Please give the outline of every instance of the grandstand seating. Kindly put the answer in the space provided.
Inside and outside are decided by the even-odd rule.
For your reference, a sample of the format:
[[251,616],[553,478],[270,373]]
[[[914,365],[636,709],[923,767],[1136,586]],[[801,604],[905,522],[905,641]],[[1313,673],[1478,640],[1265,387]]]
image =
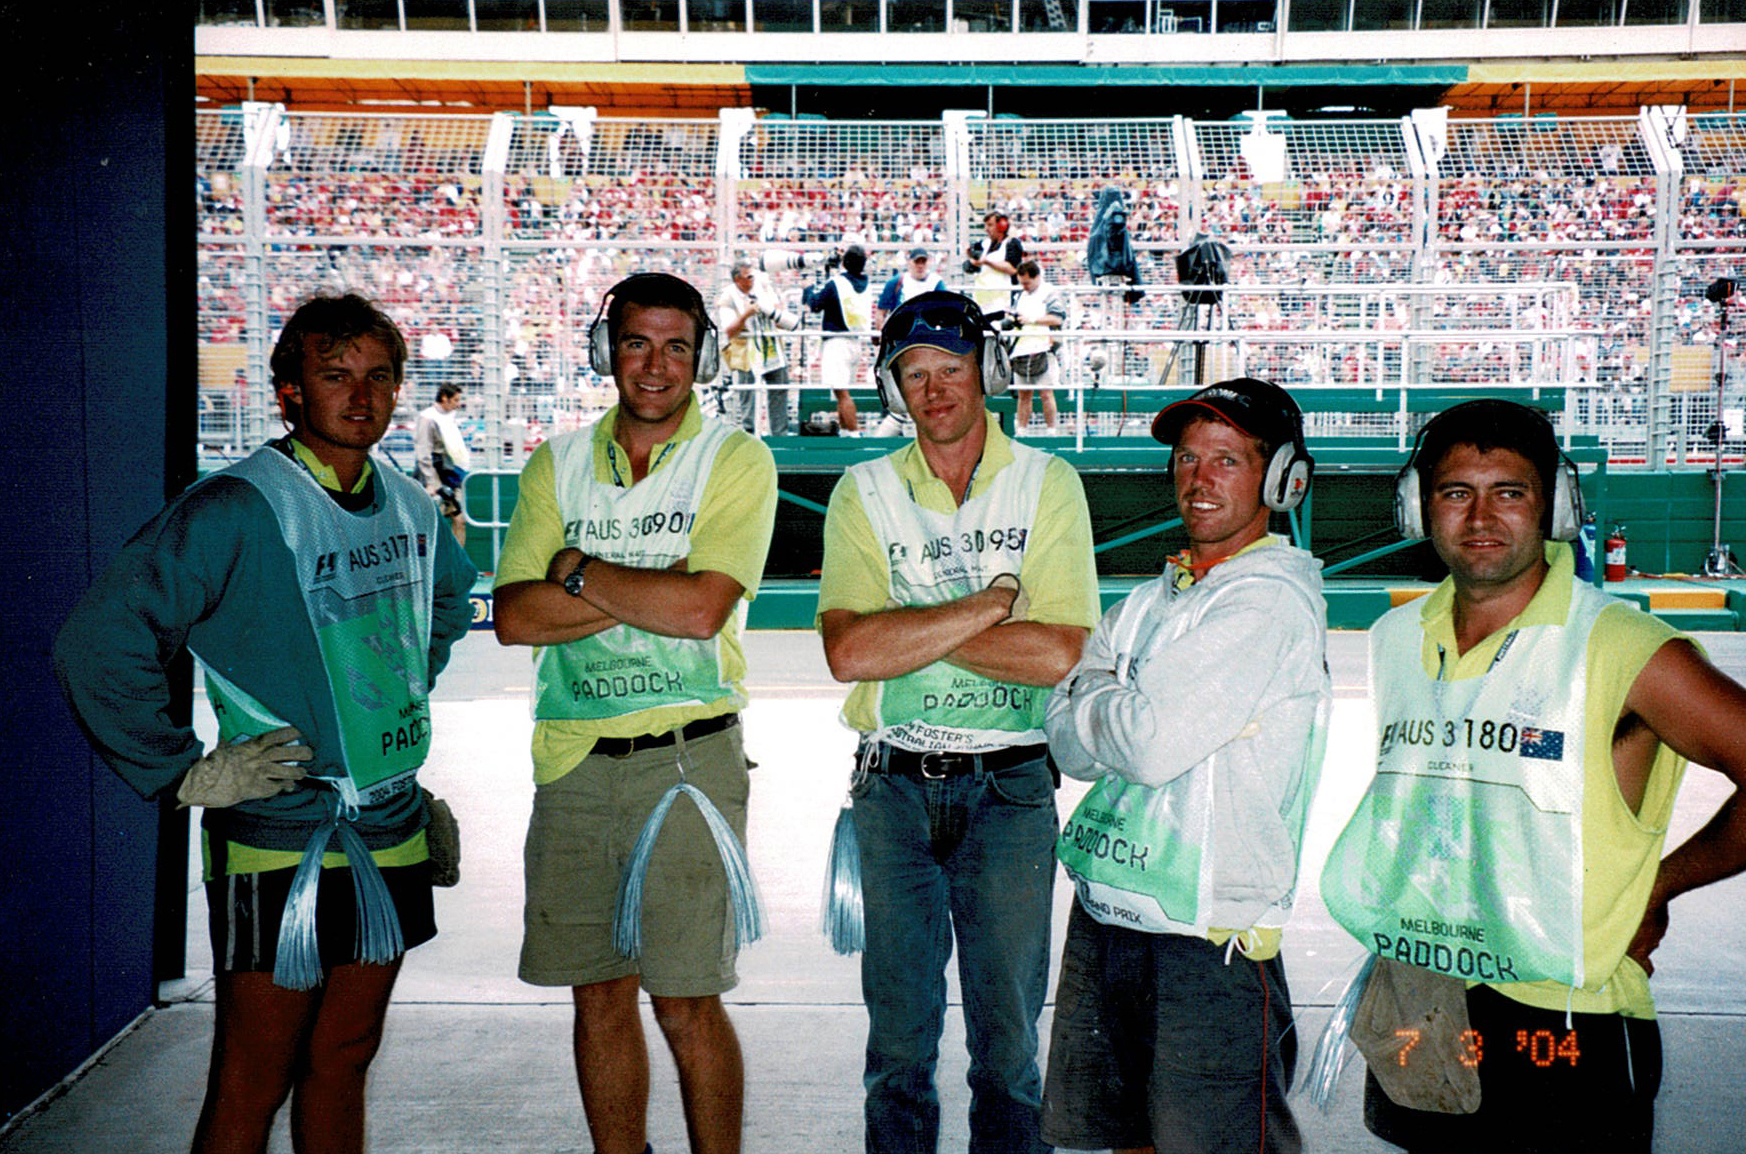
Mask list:
[[[1073,290],[1079,330],[1138,332],[1189,326],[1174,286],[1174,254],[1199,231],[1232,245],[1231,289],[1220,322],[1248,340],[1244,365],[1296,385],[1527,383],[1573,385],[1569,415],[1624,457],[1676,463],[1700,459],[1716,402],[1702,366],[1715,339],[1716,308],[1702,300],[1705,285],[1746,265],[1746,115],[1690,116],[1673,133],[1665,116],[1464,120],[1023,120],[1003,117],[941,122],[610,120],[577,115],[409,116],[304,113],[257,106],[195,113],[204,440],[248,443],[268,420],[264,352],[281,319],[310,291],[352,288],[379,299],[406,328],[413,348],[407,404],[414,409],[445,379],[473,385],[489,426],[551,431],[572,425],[609,395],[587,367],[586,334],[604,288],[633,268],[671,269],[713,296],[734,256],[778,245],[817,251],[858,239],[881,281],[919,243],[950,281],[986,207],[1002,208],[1052,281]],[[1129,229],[1149,291],[1137,302],[1090,284],[1082,262],[1097,190],[1114,184],[1129,193]],[[1158,349],[1135,338],[1101,383],[1145,383]],[[796,338],[794,362],[802,384],[815,386],[816,332]],[[1373,341],[1374,333],[1471,329],[1459,338]],[[1544,329],[1566,334],[1560,343],[1529,343],[1509,334]],[[792,297],[813,273],[789,273],[781,283]],[[1071,381],[1088,384],[1087,357],[1074,359]],[[1314,330],[1320,343],[1284,339]]]

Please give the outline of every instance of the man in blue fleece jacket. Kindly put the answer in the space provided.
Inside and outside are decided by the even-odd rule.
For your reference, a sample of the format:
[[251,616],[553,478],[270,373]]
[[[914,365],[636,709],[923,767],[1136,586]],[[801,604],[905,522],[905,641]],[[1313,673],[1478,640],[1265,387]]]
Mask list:
[[[366,300],[352,296],[313,298],[289,319],[271,358],[275,385],[291,432],[177,497],[133,538],[77,605],[57,638],[54,661],[66,696],[94,748],[140,794],[201,806],[216,990],[216,1038],[194,1151],[265,1150],[276,1112],[290,1096],[299,1149],[362,1150],[365,1081],[404,951],[435,936],[425,802],[414,777],[430,745],[429,687],[469,624],[468,593],[476,573],[419,484],[374,465],[369,452],[387,430],[402,382],[407,347],[395,324]],[[219,745],[205,755],[191,728],[169,722],[170,666],[186,648],[200,664],[219,724]]]

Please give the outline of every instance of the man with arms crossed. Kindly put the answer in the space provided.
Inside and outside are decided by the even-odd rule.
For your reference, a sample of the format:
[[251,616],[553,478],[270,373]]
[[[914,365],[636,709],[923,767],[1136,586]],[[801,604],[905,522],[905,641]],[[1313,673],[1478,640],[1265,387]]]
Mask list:
[[[289,434],[186,491],[134,537],[76,607],[56,641],[56,668],[75,714],[100,755],[144,796],[174,793],[184,805],[203,806],[202,833],[215,980],[215,1037],[194,1152],[265,1152],[278,1108],[290,1097],[296,1151],[362,1151],[367,1077],[405,950],[435,937],[427,807],[414,777],[430,746],[428,690],[469,625],[473,569],[415,481],[372,464],[370,451],[388,428],[402,382],[407,347],[396,324],[360,296],[309,299],[287,320],[270,360]],[[171,663],[185,647],[200,662],[219,725],[219,745],[203,757],[192,729],[168,722]],[[325,852],[324,867],[304,876],[298,865]]]
[[[1746,690],[1713,668],[1694,644],[1665,624],[1574,579],[1571,549],[1582,518],[1574,467],[1561,458],[1551,423],[1538,409],[1488,399],[1455,406],[1428,423],[1397,485],[1396,520],[1408,538],[1428,537],[1451,574],[1430,596],[1386,614],[1371,631],[1371,668],[1380,738],[1376,777],[1330,855],[1321,884],[1329,912],[1379,958],[1369,984],[1419,991],[1412,1004],[1438,1007],[1447,1030],[1432,1030],[1366,1083],[1366,1123],[1377,1135],[1411,1150],[1645,1152],[1651,1148],[1661,1049],[1648,975],[1674,897],[1746,868],[1746,816],[1737,786],[1746,781]],[[1705,827],[1662,860],[1668,818],[1688,758],[1728,775],[1737,790]],[[1438,1104],[1424,1089],[1453,1086]],[[1416,1030],[1427,1023],[1377,1023]]]
[[888,318],[881,335],[876,367],[886,405],[914,414],[917,440],[894,453],[852,467],[834,490],[827,514],[818,621],[832,673],[856,683],[844,708],[845,722],[862,733],[852,810],[861,856],[867,940],[861,975],[869,1019],[865,1074],[866,1149],[873,1154],[932,1154],[938,1143],[939,1107],[934,1075],[946,1004],[945,966],[956,938],[970,1057],[970,1150],[978,1154],[1040,1152],[1036,1024],[1046,988],[1056,817],[1041,725],[1046,692],[1074,663],[1098,609],[1088,510],[1077,474],[1063,461],[1009,440],[986,410],[983,394],[1005,388],[1008,370],[999,342],[966,296],[933,292],[904,303]]
[[773,529],[776,494],[773,456],[758,438],[701,416],[692,385],[716,374],[716,335],[701,297],[690,284],[665,274],[645,272],[615,285],[589,336],[594,369],[615,380],[620,402],[592,427],[546,441],[527,462],[497,575],[495,629],[501,643],[535,645],[534,809],[525,852],[527,901],[520,974],[530,984],[572,986],[575,1009],[574,1057],[594,1149],[603,1154],[636,1154],[647,1149],[648,1058],[639,1009],[639,986],[649,992],[657,1023],[677,1064],[691,1149],[698,1154],[739,1150],[744,1073],[736,1036],[719,997],[738,982],[727,879],[698,807],[681,797],[666,816],[645,876],[640,957],[622,957],[612,943],[619,885],[636,839],[661,796],[681,780],[705,793],[743,844],[749,784],[737,711],[746,704],[736,607],[759,583]]
[[1247,377],[1214,385],[1161,411],[1153,435],[1174,448],[1170,469],[1189,548],[1103,617],[1076,668],[1050,698],[1046,722],[1050,748],[1065,775],[1098,782],[1064,826],[1058,851],[1078,889],[1063,953],[1046,1084],[1044,1137],[1058,1146],[1192,1152],[1298,1152],[1302,1139],[1285,1097],[1292,1085],[1296,1044],[1280,939],[1293,902],[1304,821],[1315,784],[1332,689],[1325,662],[1325,608],[1318,560],[1267,531],[1270,511],[1294,508],[1306,493],[1311,470],[1297,404],[1275,384]]

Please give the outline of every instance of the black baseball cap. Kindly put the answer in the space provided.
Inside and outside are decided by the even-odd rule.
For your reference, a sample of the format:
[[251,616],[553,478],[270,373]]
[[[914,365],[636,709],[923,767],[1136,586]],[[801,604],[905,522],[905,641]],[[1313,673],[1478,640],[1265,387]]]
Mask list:
[[1300,408],[1284,389],[1265,380],[1245,377],[1214,384],[1166,407],[1157,414],[1152,425],[1153,438],[1167,445],[1176,444],[1185,425],[1196,416],[1208,413],[1241,432],[1271,446],[1302,442],[1303,417]]
[[930,259],[930,254],[927,249],[918,247],[911,250],[908,255],[908,259],[912,261],[917,260],[925,260]]

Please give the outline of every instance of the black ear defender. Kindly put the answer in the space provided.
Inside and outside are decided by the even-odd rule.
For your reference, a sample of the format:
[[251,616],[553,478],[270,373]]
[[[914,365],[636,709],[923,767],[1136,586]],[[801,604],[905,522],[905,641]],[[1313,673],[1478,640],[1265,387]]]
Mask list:
[[1427,439],[1452,417],[1471,418],[1488,416],[1493,421],[1528,421],[1535,437],[1543,435],[1556,455],[1548,535],[1552,540],[1571,541],[1579,535],[1585,513],[1576,464],[1557,447],[1556,432],[1548,415],[1540,408],[1500,399],[1484,399],[1460,403],[1434,416],[1420,431],[1405,465],[1396,476],[1394,518],[1397,530],[1406,540],[1424,540],[1429,536],[1424,517],[1424,493],[1417,465]]
[[694,367],[694,383],[705,384],[715,379],[719,370],[719,343],[718,334],[700,292],[688,282],[666,273],[645,272],[632,274],[614,285],[604,296],[588,334],[589,363],[592,370],[603,378],[613,376],[612,350],[614,335],[613,329],[623,309],[613,310],[613,299],[628,291],[640,296],[655,296],[659,302],[686,312],[697,319],[699,329]]
[[954,351],[957,344],[970,345],[977,352],[983,396],[997,396],[1006,392],[1013,377],[1007,348],[973,299],[958,293],[937,291],[917,295],[896,308],[882,326],[875,358],[875,381],[883,404],[889,411],[903,416],[909,413],[893,366],[897,356],[908,348],[923,345]]

